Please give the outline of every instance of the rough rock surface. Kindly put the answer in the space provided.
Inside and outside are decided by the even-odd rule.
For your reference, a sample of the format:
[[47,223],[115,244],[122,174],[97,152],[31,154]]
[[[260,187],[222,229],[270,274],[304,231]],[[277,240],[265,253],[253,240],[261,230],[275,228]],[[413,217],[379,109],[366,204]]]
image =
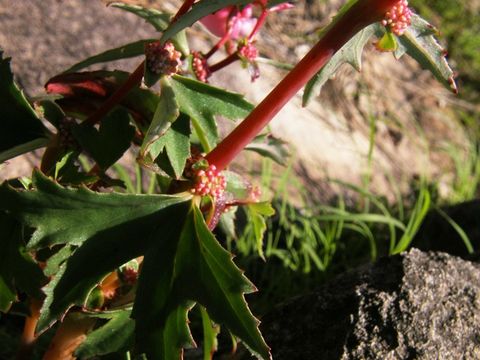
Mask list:
[[480,265],[443,253],[425,253],[415,249],[407,253],[381,260],[372,266],[343,275],[314,293],[293,300],[281,306],[264,318],[261,327],[267,342],[271,346],[274,360],[293,359],[437,359],[480,359]]

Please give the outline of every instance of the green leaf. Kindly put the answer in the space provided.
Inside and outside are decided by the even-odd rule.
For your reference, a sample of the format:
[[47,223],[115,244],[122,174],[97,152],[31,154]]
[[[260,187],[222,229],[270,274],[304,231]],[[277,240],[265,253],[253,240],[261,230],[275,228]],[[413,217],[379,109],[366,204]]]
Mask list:
[[87,67],[95,64],[130,58],[142,55],[144,55],[145,45],[151,42],[155,41],[155,39],[145,39],[130,43],[129,43],[119,47],[105,51],[96,55],[90,57],[84,60],[79,62],[67,69],[64,73],[76,72]]
[[446,52],[439,44],[434,35],[437,34],[437,30],[418,15],[413,13],[410,25],[402,36],[398,37],[398,48],[394,55],[399,58],[406,53],[418,62],[424,69],[428,70],[447,88],[456,93],[457,89],[454,79],[454,74],[447,61],[445,56]]
[[10,216],[0,211],[0,246],[1,250],[0,255],[0,311],[6,312],[17,297],[17,288],[25,292],[34,297],[41,298],[41,293],[40,288],[46,280],[41,270],[25,249],[23,241],[23,226]]
[[125,349],[133,345],[135,323],[130,317],[131,310],[122,310],[115,313],[107,323],[90,333],[88,335],[85,341],[79,346],[75,352],[75,356],[84,359],[104,355]]
[[237,239],[235,222],[236,218],[236,213],[237,207],[231,207],[225,212],[221,215],[218,226],[220,229],[228,238],[233,239]]
[[264,157],[269,158],[281,165],[285,166],[290,155],[287,143],[282,140],[270,135],[260,135],[255,138],[250,144],[245,147],[246,150],[254,151]]
[[82,244],[64,264],[45,290],[47,297],[42,308],[37,330],[41,332],[50,326],[72,305],[83,306],[90,292],[108,272],[136,257],[143,255],[153,239],[159,238],[162,231],[172,223],[171,218],[178,218],[179,213],[185,213],[184,207],[188,206],[189,195],[178,196],[158,195],[132,195],[113,193],[97,193],[84,189],[65,189],[50,181],[39,173],[35,173],[33,181],[36,191],[18,191],[4,184],[0,188],[0,208],[9,212],[36,229],[28,246],[36,249],[57,244],[65,244],[78,245]]
[[312,97],[320,94],[323,86],[336,72],[343,64],[347,63],[354,67],[357,71],[361,71],[361,58],[365,46],[373,35],[377,32],[379,25],[377,24],[372,24],[363,29],[348,41],[323,67],[306,85],[303,96],[303,106],[306,106],[311,101]]
[[82,125],[78,125],[72,129],[72,133],[81,146],[97,163],[104,171],[117,161],[129,147],[135,133],[135,128],[130,125],[131,117],[124,109],[116,109],[109,113],[102,121],[98,130],[93,127],[86,127]]
[[[183,221],[177,220],[163,235],[163,239],[145,255],[143,268],[139,280],[136,300],[132,314],[136,321],[137,327],[136,333],[139,349],[152,358],[177,359],[183,345],[191,345],[192,341],[186,323],[190,301],[196,301],[205,307],[215,322],[226,325],[235,335],[239,336],[256,355],[265,359],[270,358],[269,351],[257,327],[258,323],[249,310],[242,293],[254,291],[254,287],[242,274],[233,262],[229,253],[221,247],[208,228],[199,209],[193,203],[191,209],[181,217]],[[172,326],[176,331],[170,331]]]
[[62,110],[53,100],[49,99],[44,99],[35,103],[35,107],[38,112],[57,129],[59,128],[60,124],[65,118],[65,114]]
[[163,142],[162,137],[170,127],[173,122],[177,119],[180,113],[178,105],[175,98],[175,94],[170,84],[169,78],[163,78],[161,82],[161,96],[151,123],[145,135],[140,151],[141,157],[145,157],[149,152],[153,160],[157,157],[163,149],[164,145],[165,144],[155,145],[158,141]]
[[246,208],[250,226],[252,226],[253,233],[256,243],[256,249],[260,257],[264,260],[263,245],[263,237],[267,227],[266,224],[265,217],[273,216],[276,212],[269,202],[260,202],[258,203],[253,203],[249,204]]
[[75,249],[75,247],[73,246],[66,245],[48,259],[46,265],[44,269],[44,274],[47,276],[52,276],[57,274],[60,269],[61,265],[71,256]]
[[217,336],[220,331],[220,327],[212,322],[205,308],[201,306],[200,307],[201,316],[202,320],[203,336],[204,340],[203,346],[204,360],[209,360],[213,359],[213,355],[217,350],[218,343],[217,340]]
[[10,69],[10,58],[3,58],[3,52],[0,48],[0,108],[2,109],[0,117],[0,163],[14,157],[47,145],[49,141],[50,132],[43,125],[34,110],[28,102],[23,93],[17,86],[13,79],[13,75]]
[[376,48],[380,51],[387,52],[395,51],[398,47],[397,40],[396,42],[396,38],[394,35],[391,31],[386,31],[384,35],[381,38],[376,44]]
[[228,195],[229,200],[240,201],[245,201],[250,197],[252,188],[252,184],[243,176],[235,172],[226,170],[222,172],[225,178],[227,184],[226,191]]
[[197,21],[204,17],[217,11],[223,8],[233,5],[245,5],[252,2],[252,0],[200,0],[193,5],[190,11],[189,11],[168,27],[160,39],[163,43],[173,37],[178,33],[188,27],[192,25]]
[[171,127],[164,136],[166,153],[175,175],[177,179],[181,177],[187,160],[190,156],[190,122],[188,117],[182,115]]
[[192,123],[205,151],[209,151],[216,144],[218,139],[217,128],[214,115],[220,115],[232,120],[238,119],[246,117],[253,108],[253,105],[246,101],[241,95],[228,92],[222,89],[214,87],[198,81],[177,75],[174,75],[171,79],[171,83],[178,104],[181,112],[186,114],[192,118]]
[[[157,10],[150,8],[145,8],[140,6],[128,4],[120,2],[113,2],[111,6],[130,12],[142,18],[147,22],[153,26],[158,32],[162,32],[166,30],[170,22],[170,15],[168,14],[162,13]],[[183,54],[187,56],[190,52],[186,35],[184,31],[178,31],[175,35],[170,37],[172,42],[175,46],[175,48]]]
[[[110,232],[114,234],[120,231],[118,227],[125,223],[146,221],[160,211],[171,206],[189,199],[184,196],[156,195],[135,195],[116,193],[97,193],[84,188],[78,189],[70,189],[64,188],[53,182],[39,172],[34,172],[33,179],[35,191],[20,191],[13,188],[4,183],[0,187],[0,210],[5,210],[26,224],[36,229],[28,244],[29,248],[36,249],[61,244],[80,245],[85,241],[94,237],[104,238]],[[134,230],[128,232],[136,237]],[[125,238],[121,233],[116,235]]]

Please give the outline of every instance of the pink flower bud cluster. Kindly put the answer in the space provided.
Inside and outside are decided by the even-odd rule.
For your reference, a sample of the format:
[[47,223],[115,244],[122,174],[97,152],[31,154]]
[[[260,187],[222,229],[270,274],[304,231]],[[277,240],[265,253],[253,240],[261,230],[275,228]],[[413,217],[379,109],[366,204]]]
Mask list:
[[226,180],[224,176],[217,169],[215,165],[210,165],[205,169],[201,169],[196,172],[194,178],[195,184],[191,192],[196,195],[205,196],[209,195],[215,198],[221,198],[225,192],[226,186]]
[[392,9],[385,14],[385,18],[382,21],[382,25],[389,28],[395,35],[399,36],[403,35],[408,26],[411,24],[411,19],[413,12],[408,6],[408,0],[399,0],[392,8]]
[[211,74],[211,72],[207,63],[207,61],[203,56],[203,55],[196,51],[193,51],[192,54],[193,57],[192,62],[192,66],[194,73],[198,80],[206,83]]
[[249,42],[244,45],[240,46],[238,50],[238,54],[242,57],[249,62],[251,62],[255,60],[258,56],[258,51],[254,44],[250,42]]
[[146,59],[147,68],[152,72],[156,74],[167,75],[172,75],[178,72],[181,65],[181,53],[175,50],[174,46],[171,42],[167,42],[163,45],[158,41],[147,44],[145,49]]

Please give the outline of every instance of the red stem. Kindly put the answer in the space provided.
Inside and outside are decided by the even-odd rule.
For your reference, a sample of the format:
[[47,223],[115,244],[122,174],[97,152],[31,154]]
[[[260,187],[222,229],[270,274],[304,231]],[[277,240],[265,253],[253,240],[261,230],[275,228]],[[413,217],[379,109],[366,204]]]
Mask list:
[[206,59],[208,59],[210,57],[217,51],[229,40],[230,36],[230,32],[227,32],[212,48],[204,57]]
[[248,40],[252,40],[252,39],[255,35],[258,32],[265,22],[268,14],[268,11],[264,8],[256,23],[254,28],[248,37]]
[[178,20],[179,16],[180,17],[188,11],[193,5],[195,1],[196,0],[185,0],[184,2],[175,15],[172,19],[171,23],[172,23]]
[[221,69],[229,65],[239,59],[237,52],[235,52],[227,57],[223,60],[209,67],[209,69],[212,73]]
[[129,92],[133,88],[141,83],[142,78],[144,74],[144,60],[137,68],[121,86],[102,104],[102,106],[86,119],[82,124],[91,126],[96,124],[116,106]]
[[206,160],[211,164],[216,166],[218,170],[223,170],[241,152],[296,93],[318,72],[339,49],[359,31],[370,24],[381,20],[386,12],[399,0],[361,0],[356,3],[335,23],[330,26],[319,41],[310,51],[292,70],[247,117],[242,123],[238,126],[215,148],[206,156]]
[[[220,39],[204,57],[206,59],[210,58],[213,54],[221,48],[230,38],[232,30],[232,28],[229,20],[228,23],[229,23],[229,27],[226,32],[224,36]],[[232,7],[232,9],[229,14],[227,19],[231,19],[234,16],[237,11],[236,7]]]

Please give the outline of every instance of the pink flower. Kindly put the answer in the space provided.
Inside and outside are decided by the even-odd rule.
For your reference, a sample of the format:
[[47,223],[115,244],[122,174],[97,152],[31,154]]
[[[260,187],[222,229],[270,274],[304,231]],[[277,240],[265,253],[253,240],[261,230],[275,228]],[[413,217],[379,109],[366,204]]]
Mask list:
[[256,24],[257,20],[256,18],[252,17],[252,5],[247,5],[239,12],[235,6],[227,7],[203,18],[200,21],[211,33],[219,37],[223,37],[229,34],[229,37],[233,40],[246,37],[252,32]]
[[[258,19],[253,16],[253,4],[247,4],[241,11],[235,6],[229,6],[203,18],[200,21],[211,33],[219,37],[229,36],[231,40],[236,40],[252,36],[252,33],[257,30],[256,27]],[[264,14],[275,11],[281,11],[292,8],[294,6],[289,3],[282,3],[269,9],[266,9],[267,0],[259,0],[252,3],[260,6]],[[264,24],[262,21],[260,25]]]
[[223,37],[227,33],[228,29],[228,24],[231,12],[235,11],[235,6],[230,6],[220,10],[201,19],[200,22],[213,34],[219,37]]

